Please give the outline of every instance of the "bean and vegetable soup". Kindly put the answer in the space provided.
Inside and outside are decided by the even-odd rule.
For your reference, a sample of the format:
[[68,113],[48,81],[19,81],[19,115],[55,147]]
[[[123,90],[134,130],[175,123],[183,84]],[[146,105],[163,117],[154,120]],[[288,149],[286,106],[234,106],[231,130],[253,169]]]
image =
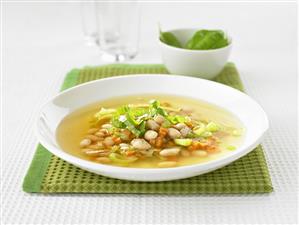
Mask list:
[[57,140],[62,149],[78,157],[98,163],[119,166],[141,168],[160,168],[175,167],[206,162],[214,160],[235,150],[240,146],[244,132],[241,123],[230,113],[216,106],[197,100],[183,97],[162,95],[157,96],[151,95],[129,96],[110,99],[87,106],[73,112],[64,118],[57,130]]

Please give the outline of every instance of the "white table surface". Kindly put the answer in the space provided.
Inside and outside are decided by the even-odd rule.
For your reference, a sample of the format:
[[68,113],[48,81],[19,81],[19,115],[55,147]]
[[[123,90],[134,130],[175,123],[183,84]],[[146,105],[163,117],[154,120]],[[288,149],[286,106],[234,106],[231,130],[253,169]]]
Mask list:
[[225,223],[246,224],[295,224],[297,220],[297,148],[296,73],[296,51],[297,47],[296,36],[296,7],[294,3],[241,3],[143,3],[140,55],[131,63],[138,62],[146,63],[161,62],[157,41],[157,22],[160,21],[165,28],[190,26],[201,27],[215,27],[228,30],[235,41],[231,60],[237,64],[248,94],[258,101],[269,115],[271,127],[263,142],[275,192],[270,194],[248,195],[203,195],[181,196],[154,195],[64,194],[49,195],[24,193],[21,188],[22,181],[32,158],[37,141],[34,136],[33,123],[41,105],[57,92],[65,74],[72,68],[87,65],[103,64],[95,47],[86,47],[82,39],[79,3],[11,3],[5,2],[3,6],[3,64],[2,68],[3,76],[2,88],[3,102],[2,191],[2,224],[188,224],[221,224]]

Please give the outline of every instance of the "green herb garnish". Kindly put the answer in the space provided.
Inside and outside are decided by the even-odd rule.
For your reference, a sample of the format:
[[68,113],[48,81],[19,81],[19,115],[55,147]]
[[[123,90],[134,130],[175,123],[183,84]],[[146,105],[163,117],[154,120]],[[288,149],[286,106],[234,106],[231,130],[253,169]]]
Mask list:
[[229,45],[229,41],[224,32],[220,30],[200,30],[194,33],[194,34],[187,42],[185,46],[182,45],[174,34],[170,32],[162,32],[160,29],[160,40],[164,43],[171,46],[181,48],[193,50],[206,50],[217,49],[222,48],[228,45]]
[[[169,114],[160,106],[160,102],[156,100],[152,100],[148,107],[136,107],[127,105],[119,108],[117,110],[113,109],[110,110],[106,109],[104,110],[109,111],[111,117],[112,117],[111,121],[112,125],[116,128],[127,129],[132,132],[135,136],[139,137],[143,136],[146,131],[146,122],[148,119],[152,119],[157,115],[161,115],[165,117],[165,123],[170,124],[172,123],[167,120]],[[182,121],[182,118],[179,116],[175,116],[173,120],[178,121]],[[94,115],[99,116],[99,112]]]

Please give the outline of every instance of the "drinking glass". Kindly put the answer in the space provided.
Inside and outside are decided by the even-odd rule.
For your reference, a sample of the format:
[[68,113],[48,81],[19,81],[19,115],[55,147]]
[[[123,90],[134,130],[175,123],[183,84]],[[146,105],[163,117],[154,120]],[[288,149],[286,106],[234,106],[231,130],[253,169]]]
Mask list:
[[98,38],[97,30],[96,15],[96,8],[95,1],[90,1],[92,2],[86,1],[81,1],[81,11],[82,27],[85,40],[88,46],[89,45],[96,45]]
[[140,7],[138,1],[115,2],[111,1],[103,1],[95,3],[95,12],[97,32],[97,43],[102,53],[103,58],[110,61],[118,62],[128,60],[133,58],[137,55],[139,42]]

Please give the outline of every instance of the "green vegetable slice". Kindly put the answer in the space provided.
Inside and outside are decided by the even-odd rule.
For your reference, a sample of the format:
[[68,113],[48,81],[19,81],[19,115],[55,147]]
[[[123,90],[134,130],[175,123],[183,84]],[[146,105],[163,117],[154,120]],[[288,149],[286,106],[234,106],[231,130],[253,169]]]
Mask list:
[[230,145],[226,147],[227,149],[228,150],[232,150],[230,151],[236,150],[236,146]]
[[209,122],[206,126],[206,130],[211,132],[215,132],[219,131],[220,128],[219,125],[213,122]]
[[148,117],[146,113],[147,113],[147,110],[143,108],[133,108],[128,106],[124,106],[117,109],[117,110],[112,119],[112,124],[114,127],[126,129],[130,130],[134,135],[138,137],[144,134],[145,132],[145,121]]
[[147,122],[143,121],[142,122],[139,126],[138,128],[140,132],[140,136],[143,136],[145,134],[146,130],[146,123]]
[[114,162],[116,163],[123,164],[128,164],[133,162],[137,160],[138,158],[134,156],[129,157],[125,157],[117,153],[110,153],[109,155],[109,159]]
[[201,136],[206,130],[205,128],[205,124],[201,123],[199,125],[195,127],[193,131],[197,136]]
[[167,118],[172,124],[183,123],[187,121],[187,117],[179,115],[172,116],[168,115],[170,116],[167,116]]
[[149,108],[149,113],[151,116],[152,117],[153,117],[158,114],[163,116],[166,117],[167,117],[168,113],[161,107],[160,106],[160,102],[156,100],[152,100],[150,103]]
[[113,117],[113,115],[116,111],[116,109],[111,109],[101,108],[100,111],[95,114],[94,113],[94,117],[90,122],[95,125],[96,124],[100,121],[103,120],[109,119]]
[[192,143],[192,139],[176,139],[174,140],[177,145],[186,146],[190,146]]
[[103,115],[112,114],[116,112],[116,109],[111,109],[113,108],[107,109],[102,107],[99,112],[97,112],[94,116],[97,118],[103,116]]
[[198,138],[199,136],[194,133],[195,132],[191,132],[185,137],[190,138]]
[[129,120],[125,120],[127,121],[124,121],[124,125],[125,124],[127,129],[131,131],[132,133],[138,137],[141,135],[141,131],[138,130],[134,125],[135,124],[132,124]]
[[208,131],[203,132],[200,136],[205,137],[205,138],[209,137],[213,135],[212,132]]

